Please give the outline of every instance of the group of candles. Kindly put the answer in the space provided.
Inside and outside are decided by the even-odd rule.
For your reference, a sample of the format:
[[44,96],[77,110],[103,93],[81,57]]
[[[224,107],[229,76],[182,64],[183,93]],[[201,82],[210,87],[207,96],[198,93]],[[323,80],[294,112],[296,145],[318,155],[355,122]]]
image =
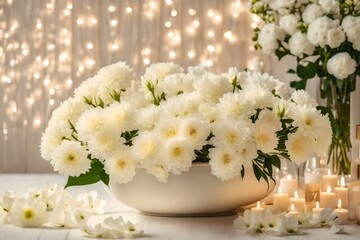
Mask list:
[[[344,177],[339,178],[339,175],[331,175],[329,171],[328,174],[321,176],[320,182],[313,182],[305,185],[305,198],[299,196],[298,181],[290,175],[280,179],[278,193],[273,194],[273,204],[272,208],[275,213],[280,213],[285,212],[291,216],[298,217],[300,213],[311,212],[315,216],[319,216],[320,212],[325,208],[330,208],[334,210],[338,217],[338,224],[346,224],[349,217],[348,204],[348,189],[345,185]],[[257,207],[252,208],[252,212],[257,212],[262,211],[259,202]]]

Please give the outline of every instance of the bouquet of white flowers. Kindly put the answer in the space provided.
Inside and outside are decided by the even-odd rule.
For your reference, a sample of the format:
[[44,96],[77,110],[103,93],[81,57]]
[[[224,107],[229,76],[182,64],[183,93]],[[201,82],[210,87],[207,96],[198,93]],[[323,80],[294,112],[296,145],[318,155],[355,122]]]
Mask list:
[[279,59],[287,55],[295,56],[297,63],[297,67],[287,72],[296,74],[300,80],[292,81],[291,86],[297,89],[305,89],[308,80],[316,76],[321,78],[321,97],[326,100],[326,107],[322,108],[323,112],[328,112],[332,125],[332,129],[334,133],[328,157],[333,160],[333,170],[340,174],[350,174],[350,164],[347,154],[351,148],[350,135],[350,93],[355,90],[357,76],[360,76],[360,1],[354,0],[251,0],[251,12],[257,15],[263,20],[258,27],[254,29],[255,33],[254,39],[256,43],[255,48],[271,54],[276,54]]
[[120,183],[131,181],[138,168],[142,168],[162,182],[166,182],[169,174],[181,174],[189,169],[193,162],[208,162],[214,175],[223,180],[246,174],[245,169],[252,169],[258,181],[262,178],[268,182],[272,178],[273,166],[280,168],[280,156],[299,164],[309,159],[315,154],[322,155],[327,149],[331,141],[331,127],[328,117],[317,111],[315,101],[304,91],[296,91],[290,94],[286,85],[269,75],[251,71],[239,72],[234,68],[230,68],[228,72],[220,75],[209,72],[202,67],[190,67],[186,74],[180,66],[173,63],[162,63],[152,64],[141,78],[141,84],[138,90],[129,84],[133,78],[133,70],[122,61],[103,68],[93,77],[85,81],[75,90],[75,94],[60,105],[53,113],[41,141],[41,152],[44,159],[48,160],[59,173],[69,176],[67,186],[93,183],[101,180],[108,185],[109,177]]

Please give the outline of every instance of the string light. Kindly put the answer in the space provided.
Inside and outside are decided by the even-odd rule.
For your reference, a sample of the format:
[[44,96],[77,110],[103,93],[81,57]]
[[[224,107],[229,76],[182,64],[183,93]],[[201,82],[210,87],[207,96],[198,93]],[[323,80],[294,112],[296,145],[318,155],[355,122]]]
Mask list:
[[209,38],[213,38],[215,35],[216,34],[212,31],[209,31],[207,35],[208,35]]
[[91,50],[91,49],[95,48],[94,47],[93,43],[89,42],[88,44],[87,42],[87,48]]
[[108,11],[111,12],[115,12],[116,11],[116,7],[112,5],[111,4],[108,8]]
[[207,48],[210,53],[213,53],[215,50],[214,46],[212,45],[208,45]]
[[194,58],[196,54],[195,55],[195,51],[192,50],[187,53],[189,54],[187,54],[190,59],[193,59]]
[[171,16],[175,17],[176,15],[177,17],[177,11],[176,10],[172,10],[171,12]]
[[131,7],[127,7],[126,9],[126,13],[130,13],[128,14],[132,13],[133,9]]
[[169,56],[172,60],[173,59],[176,57],[176,53],[173,51],[172,50],[169,54]]
[[111,19],[111,26],[115,27],[118,23],[117,20],[113,19],[112,21]]
[[82,18],[78,18],[77,20],[77,24],[80,25],[81,25],[85,22],[84,21]]
[[195,16],[197,12],[195,12],[197,11],[191,8],[188,10],[188,14],[192,16]]
[[119,47],[120,46],[116,43],[114,43],[113,45],[112,43],[112,48],[113,50],[117,50]]
[[150,59],[149,58],[145,58],[144,57],[143,62],[145,65],[149,65],[150,63]]
[[173,24],[169,21],[166,21],[164,25],[165,27],[170,28],[172,25]]

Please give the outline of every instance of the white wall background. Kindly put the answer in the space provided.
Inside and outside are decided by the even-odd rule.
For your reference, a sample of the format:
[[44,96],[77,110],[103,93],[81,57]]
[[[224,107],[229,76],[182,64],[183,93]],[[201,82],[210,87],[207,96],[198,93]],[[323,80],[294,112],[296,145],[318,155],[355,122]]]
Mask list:
[[52,171],[49,163],[42,160],[39,151],[40,138],[53,109],[71,94],[74,87],[78,86],[81,81],[94,74],[98,68],[116,61],[122,60],[133,66],[137,73],[141,74],[150,62],[173,61],[185,67],[202,63],[207,65],[216,72],[226,71],[230,66],[236,66],[240,69],[250,66],[255,56],[260,56],[265,64],[265,70],[284,80],[286,71],[291,59],[286,59],[279,65],[274,57],[265,56],[253,51],[251,38],[254,19],[246,10],[246,0],[125,0],[111,1],[89,0],[0,0],[0,172],[47,172]]

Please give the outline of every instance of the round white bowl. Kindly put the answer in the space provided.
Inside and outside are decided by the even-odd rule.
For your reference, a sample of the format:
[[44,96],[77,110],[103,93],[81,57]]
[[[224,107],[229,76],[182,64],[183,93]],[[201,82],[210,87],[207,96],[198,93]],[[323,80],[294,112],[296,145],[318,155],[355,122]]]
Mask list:
[[211,174],[210,164],[196,163],[186,172],[181,175],[170,175],[167,183],[159,182],[154,176],[147,174],[145,170],[139,169],[135,177],[131,182],[123,184],[119,184],[115,181],[110,181],[109,185],[110,191],[119,201],[128,206],[136,209],[145,214],[165,216],[174,215],[178,216],[201,215],[219,215],[233,213],[237,208],[257,202],[270,194],[275,185],[271,180],[269,183],[269,189],[267,184],[263,179],[259,182],[255,177],[252,168],[246,169],[244,179],[239,176],[231,180],[223,181]]

